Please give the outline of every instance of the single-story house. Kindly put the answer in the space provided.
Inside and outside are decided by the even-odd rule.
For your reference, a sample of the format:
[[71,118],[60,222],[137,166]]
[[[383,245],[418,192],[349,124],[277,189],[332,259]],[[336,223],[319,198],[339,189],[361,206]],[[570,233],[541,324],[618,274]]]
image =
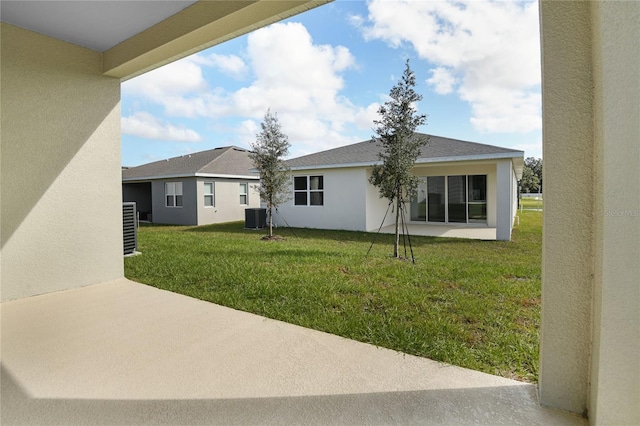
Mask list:
[[156,223],[184,225],[201,225],[241,220],[245,219],[245,208],[260,208],[260,199],[257,187],[259,183],[259,176],[249,171],[254,167],[247,150],[233,146],[228,146],[171,158],[134,167],[122,168],[122,194],[123,202],[135,202],[141,219]]
[[[521,178],[524,160],[524,151],[416,133],[416,137],[429,138],[428,146],[423,147],[412,172],[420,178],[417,198],[407,205],[407,223],[413,225],[495,228],[495,240],[509,240],[517,209],[517,181]],[[369,183],[373,164],[380,164],[378,157],[381,147],[379,143],[370,140],[288,160],[292,176],[291,201],[280,205],[273,221],[279,225],[325,229],[337,229],[375,232],[394,223],[395,215],[385,215],[389,206],[388,200],[380,198],[378,189]]]

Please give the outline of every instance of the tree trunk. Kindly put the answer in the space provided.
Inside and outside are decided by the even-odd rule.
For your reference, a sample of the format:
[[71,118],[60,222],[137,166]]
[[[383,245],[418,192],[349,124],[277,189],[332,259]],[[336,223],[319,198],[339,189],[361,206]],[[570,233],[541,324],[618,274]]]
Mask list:
[[269,215],[269,231],[268,236],[269,238],[273,237],[273,228],[272,211],[272,207],[270,204],[268,209]]
[[396,208],[395,229],[394,251],[394,257],[397,258],[399,257],[399,229],[400,207],[400,197],[396,197]]

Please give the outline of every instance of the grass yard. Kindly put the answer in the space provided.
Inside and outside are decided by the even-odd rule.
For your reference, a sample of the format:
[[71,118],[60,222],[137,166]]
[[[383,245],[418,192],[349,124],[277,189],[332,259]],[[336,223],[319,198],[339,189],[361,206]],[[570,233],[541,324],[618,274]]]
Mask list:
[[132,280],[226,306],[411,354],[528,382],[536,382],[538,374],[539,330],[541,283],[541,212],[525,211],[520,214],[520,224],[515,227],[512,242],[482,241],[428,237],[411,237],[416,263],[391,259],[393,235],[379,235],[369,256],[365,258],[374,234],[354,232],[295,229],[296,236],[288,229],[278,229],[277,233],[287,238],[281,241],[261,241],[262,232],[243,229],[243,222],[199,227],[150,226],[139,228],[139,249],[144,254],[124,259],[126,276]]

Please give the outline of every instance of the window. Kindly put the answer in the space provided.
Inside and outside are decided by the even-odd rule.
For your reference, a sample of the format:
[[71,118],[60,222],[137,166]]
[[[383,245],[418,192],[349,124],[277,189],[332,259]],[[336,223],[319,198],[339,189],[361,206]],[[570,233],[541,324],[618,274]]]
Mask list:
[[246,183],[240,183],[240,195],[239,193],[240,199],[240,204],[243,205],[247,205],[248,203],[248,184]]
[[182,182],[165,182],[165,191],[166,207],[183,207],[183,201]]
[[294,205],[305,206],[322,206],[324,200],[323,196],[324,192],[323,183],[323,176],[294,176]]
[[214,182],[205,182],[204,185],[204,206],[207,207],[214,207],[215,205]]

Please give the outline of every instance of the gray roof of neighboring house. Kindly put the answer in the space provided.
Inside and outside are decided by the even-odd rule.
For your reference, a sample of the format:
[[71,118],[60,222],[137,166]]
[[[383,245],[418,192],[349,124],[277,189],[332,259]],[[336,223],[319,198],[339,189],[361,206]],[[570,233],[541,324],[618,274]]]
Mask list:
[[[429,138],[429,144],[421,149],[421,154],[415,163],[422,163],[452,161],[509,158],[524,158],[524,151],[505,148],[489,145],[424,134],[416,133],[416,137]],[[342,167],[371,165],[380,161],[377,154],[381,151],[381,145],[371,140],[328,150],[291,159],[285,162],[292,169]]]
[[167,159],[121,170],[123,180],[143,180],[176,177],[224,175],[250,177],[259,178],[256,174],[250,171],[254,166],[249,156],[250,151],[233,146],[228,146]]

